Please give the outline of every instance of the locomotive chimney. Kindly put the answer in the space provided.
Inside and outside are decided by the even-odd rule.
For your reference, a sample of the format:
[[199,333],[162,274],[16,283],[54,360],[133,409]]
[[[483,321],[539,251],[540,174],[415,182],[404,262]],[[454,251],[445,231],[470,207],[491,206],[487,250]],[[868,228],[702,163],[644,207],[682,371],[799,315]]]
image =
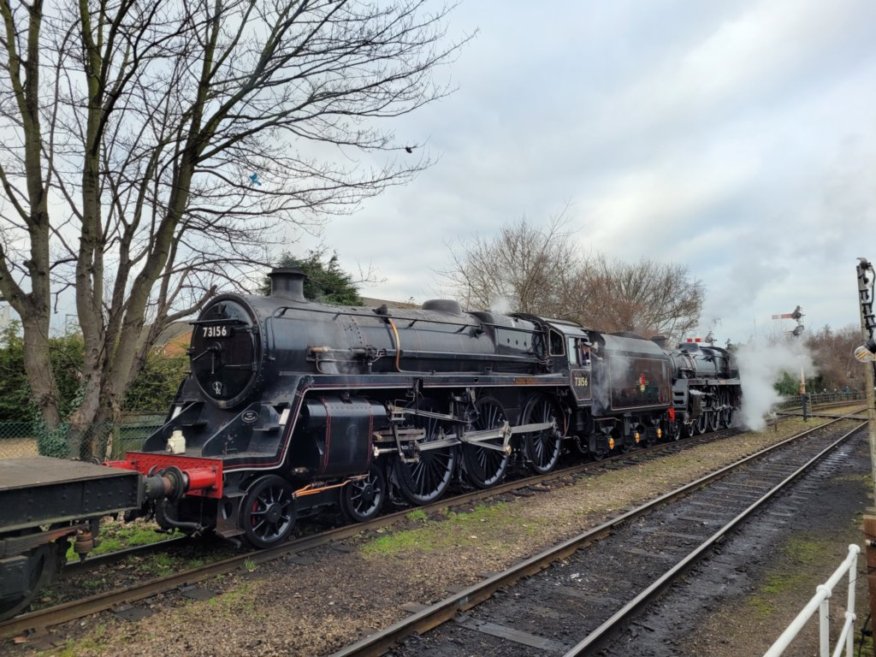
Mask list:
[[303,292],[304,282],[306,275],[300,270],[296,268],[275,268],[269,274],[271,281],[271,296],[279,297],[298,302],[307,302]]

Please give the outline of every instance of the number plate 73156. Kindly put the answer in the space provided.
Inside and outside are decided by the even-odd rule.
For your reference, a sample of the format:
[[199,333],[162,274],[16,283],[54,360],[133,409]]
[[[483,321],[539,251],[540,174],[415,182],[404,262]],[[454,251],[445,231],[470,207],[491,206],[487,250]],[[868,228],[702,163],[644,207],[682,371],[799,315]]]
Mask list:
[[223,338],[232,336],[232,331],[230,327],[226,325],[212,325],[208,326],[202,326],[202,337],[207,338]]

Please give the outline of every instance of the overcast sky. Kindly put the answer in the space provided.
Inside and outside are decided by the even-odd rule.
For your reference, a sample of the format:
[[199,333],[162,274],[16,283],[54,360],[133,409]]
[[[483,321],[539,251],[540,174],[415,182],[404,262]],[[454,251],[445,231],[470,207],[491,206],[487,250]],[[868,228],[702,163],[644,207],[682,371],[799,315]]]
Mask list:
[[754,333],[776,330],[770,315],[802,305],[808,330],[858,322],[855,275],[856,256],[876,257],[876,4],[871,0],[780,0],[707,2],[688,0],[527,2],[466,0],[451,14],[451,34],[479,33],[445,72],[458,89],[452,96],[402,119],[393,126],[400,143],[418,143],[438,162],[410,183],[366,202],[354,215],[332,219],[320,240],[338,253],[347,270],[372,263],[382,280],[361,290],[365,296],[422,301],[442,294],[441,272],[450,268],[450,246],[477,236],[488,238],[521,217],[540,225],[563,211],[580,249],[632,261],[643,257],[685,265],[707,288],[702,333],[715,325],[718,338],[745,341]]

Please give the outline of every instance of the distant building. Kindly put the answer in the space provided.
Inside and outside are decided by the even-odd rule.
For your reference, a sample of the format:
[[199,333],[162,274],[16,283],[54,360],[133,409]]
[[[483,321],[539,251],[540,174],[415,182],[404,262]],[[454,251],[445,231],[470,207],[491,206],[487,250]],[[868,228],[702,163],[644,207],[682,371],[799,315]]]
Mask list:
[[174,357],[186,355],[191,339],[192,326],[188,321],[185,320],[172,323],[163,330],[157,338],[153,348],[165,356]]

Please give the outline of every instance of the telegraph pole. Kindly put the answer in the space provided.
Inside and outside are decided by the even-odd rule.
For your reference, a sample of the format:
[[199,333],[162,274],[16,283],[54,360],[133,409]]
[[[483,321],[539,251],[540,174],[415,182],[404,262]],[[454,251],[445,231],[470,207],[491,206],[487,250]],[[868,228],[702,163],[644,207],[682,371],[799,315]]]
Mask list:
[[[874,368],[876,368],[876,342],[874,342],[874,330],[876,330],[876,316],[874,316],[874,283],[876,276],[873,267],[866,259],[860,258],[857,267],[857,274],[863,345],[855,349],[855,358],[864,364],[865,372],[865,390],[869,431],[869,445],[871,461],[872,483],[876,496],[876,402],[874,398]],[[870,609],[872,617],[876,619],[876,509],[871,508],[864,514],[864,529],[866,548]]]

